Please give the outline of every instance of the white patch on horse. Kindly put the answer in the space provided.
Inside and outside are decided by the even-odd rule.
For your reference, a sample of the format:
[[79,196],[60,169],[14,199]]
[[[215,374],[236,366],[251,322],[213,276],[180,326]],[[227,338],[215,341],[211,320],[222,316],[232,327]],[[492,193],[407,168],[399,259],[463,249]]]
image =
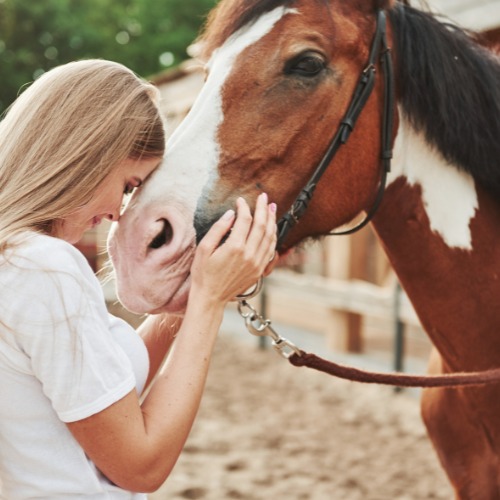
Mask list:
[[217,140],[217,132],[223,118],[221,90],[232,69],[235,60],[240,53],[266,35],[283,16],[296,10],[279,7],[261,16],[256,22],[242,28],[234,34],[220,47],[215,51],[208,63],[209,75],[189,114],[171,136],[167,144],[165,159],[162,166],[155,174],[155,182],[148,183],[155,192],[148,192],[148,198],[158,198],[160,191],[165,197],[165,187],[169,185],[169,203],[177,200],[194,212],[199,199],[203,194],[218,177],[217,169],[220,150]]
[[478,208],[478,199],[473,178],[468,174],[449,164],[442,156],[437,149],[428,144],[425,140],[422,133],[418,133],[402,118],[397,134],[394,150],[394,166],[388,181],[390,183],[400,176],[405,176],[409,184],[413,185],[417,184],[421,186],[423,202],[430,221],[431,230],[438,232],[448,246],[468,250],[472,250],[472,241],[470,223]]

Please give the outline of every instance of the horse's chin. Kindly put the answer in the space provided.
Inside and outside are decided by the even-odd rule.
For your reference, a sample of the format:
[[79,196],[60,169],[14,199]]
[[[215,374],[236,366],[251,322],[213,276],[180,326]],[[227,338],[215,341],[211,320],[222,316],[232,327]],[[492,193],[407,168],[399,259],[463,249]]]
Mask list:
[[133,293],[127,293],[131,288],[117,280],[117,296],[121,304],[129,311],[136,314],[157,314],[166,313],[174,315],[184,315],[187,305],[191,281],[189,274],[180,282],[176,289],[162,289],[158,284],[149,286],[145,283],[143,287],[133,287]]
[[149,314],[154,314],[167,313],[180,316],[184,315],[187,305],[189,295],[190,283],[189,277],[174,294],[168,301],[158,308],[149,311]]

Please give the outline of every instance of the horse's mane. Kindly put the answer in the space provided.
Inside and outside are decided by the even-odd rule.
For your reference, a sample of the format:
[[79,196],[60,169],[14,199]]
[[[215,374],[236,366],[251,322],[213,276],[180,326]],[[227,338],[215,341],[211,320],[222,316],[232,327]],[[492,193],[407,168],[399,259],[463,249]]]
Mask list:
[[500,59],[479,44],[475,36],[449,23],[443,23],[435,15],[399,3],[389,13],[395,36],[394,44],[397,60],[396,80],[403,111],[414,127],[423,132],[428,142],[434,145],[449,162],[468,172],[497,196],[500,196]]

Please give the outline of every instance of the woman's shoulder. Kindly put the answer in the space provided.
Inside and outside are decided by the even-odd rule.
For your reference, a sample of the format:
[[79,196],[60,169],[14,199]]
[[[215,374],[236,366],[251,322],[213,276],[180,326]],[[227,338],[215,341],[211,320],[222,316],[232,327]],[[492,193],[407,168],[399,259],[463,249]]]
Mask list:
[[32,232],[20,234],[12,241],[12,245],[0,260],[0,300],[3,304],[10,303],[13,308],[16,303],[20,307],[27,303],[36,303],[41,311],[54,310],[57,304],[61,304],[61,308],[66,312],[81,309],[81,305],[90,301],[97,304],[104,303],[103,293],[99,282],[89,264],[81,252],[72,245],[60,239],[37,233]]
[[87,261],[81,252],[72,245],[64,240],[47,235],[34,232],[26,232],[17,236],[10,250],[4,256],[4,261],[22,269],[62,272],[82,272],[85,274],[92,271]]

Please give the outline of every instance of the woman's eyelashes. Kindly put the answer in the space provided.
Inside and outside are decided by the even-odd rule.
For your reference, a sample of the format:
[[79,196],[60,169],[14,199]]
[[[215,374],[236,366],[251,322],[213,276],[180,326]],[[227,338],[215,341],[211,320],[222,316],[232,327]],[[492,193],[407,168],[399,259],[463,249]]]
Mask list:
[[131,182],[127,183],[124,189],[124,195],[129,195],[133,193],[133,191],[142,185],[142,180],[141,180],[138,179]]

